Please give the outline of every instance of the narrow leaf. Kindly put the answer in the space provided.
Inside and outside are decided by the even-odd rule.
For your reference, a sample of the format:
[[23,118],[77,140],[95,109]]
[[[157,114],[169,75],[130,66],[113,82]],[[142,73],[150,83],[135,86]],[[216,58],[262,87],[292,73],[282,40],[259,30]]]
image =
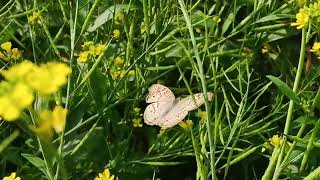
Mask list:
[[278,87],[281,92],[295,102],[295,103],[299,104],[300,102],[299,98],[298,97],[289,86],[278,78],[270,75],[268,75],[267,78],[268,78]]

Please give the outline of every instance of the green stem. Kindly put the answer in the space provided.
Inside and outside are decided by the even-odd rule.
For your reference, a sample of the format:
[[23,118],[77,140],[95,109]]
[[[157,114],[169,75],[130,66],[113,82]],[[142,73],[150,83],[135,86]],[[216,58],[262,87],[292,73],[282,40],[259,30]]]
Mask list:
[[[305,54],[306,48],[306,42],[307,32],[307,28],[303,28],[302,31],[302,38],[301,42],[300,55],[299,60],[298,67],[294,83],[293,90],[294,93],[297,93],[301,77],[302,72],[304,65]],[[294,105],[294,101],[292,100],[290,100],[289,106],[287,114],[285,126],[284,130],[284,134],[289,134],[292,118],[293,111]],[[280,153],[278,158],[278,162],[276,168],[276,172],[279,171],[281,170],[279,169],[283,159],[283,157],[285,153],[285,148],[283,148]],[[284,145],[286,145],[287,138],[284,135],[283,140]],[[272,179],[277,180],[276,173],[275,175]],[[280,171],[279,174],[281,173]]]
[[150,30],[149,26],[149,22],[148,7],[147,0],[143,0],[143,6],[144,20],[144,27],[146,28],[146,32],[149,37]]
[[314,128],[310,138],[305,152],[304,153],[303,160],[302,158],[300,169],[299,169],[301,173],[303,171],[305,167],[309,157],[310,153],[314,146],[313,143],[315,141],[318,129],[319,129],[320,124],[320,120],[318,120]]
[[210,105],[207,98],[207,94],[206,83],[204,75],[203,64],[200,57],[197,44],[195,40],[195,38],[191,21],[189,16],[187,12],[185,4],[183,0],[178,0],[185,20],[188,28],[191,39],[192,45],[193,45],[193,49],[196,59],[199,71],[199,75],[205,100],[205,107],[207,114],[207,119],[206,123],[208,136],[210,152],[210,161],[211,175],[211,179],[213,180],[216,178],[215,173],[215,160],[214,153],[213,140],[211,127],[210,120]]
[[188,127],[188,131],[190,131],[192,142],[193,146],[196,159],[197,167],[198,168],[197,173],[197,178],[198,180],[198,175],[200,175],[200,179],[202,180],[206,180],[207,178],[206,173],[205,173],[201,163],[200,152],[199,153],[199,148],[198,144],[195,139],[194,136],[193,131],[191,126],[189,129]]

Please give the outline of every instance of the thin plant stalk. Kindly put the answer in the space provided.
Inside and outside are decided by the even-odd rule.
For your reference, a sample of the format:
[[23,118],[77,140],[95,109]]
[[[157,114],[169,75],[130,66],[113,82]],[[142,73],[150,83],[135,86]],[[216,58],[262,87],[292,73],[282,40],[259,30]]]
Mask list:
[[207,114],[207,118],[206,116],[207,121],[206,123],[208,136],[210,152],[210,163],[211,175],[211,179],[214,180],[216,176],[215,175],[215,166],[214,159],[215,161],[214,155],[213,140],[210,119],[210,110],[209,106],[210,106],[207,98],[207,94],[206,83],[204,75],[203,64],[200,57],[197,45],[195,38],[191,21],[189,16],[187,12],[185,4],[183,0],[178,0],[185,20],[188,28],[191,39],[192,45],[193,45],[193,49],[196,59],[199,71],[199,75],[205,99],[205,107]]
[[[301,42],[300,55],[299,60],[298,67],[294,83],[293,90],[294,93],[297,93],[301,77],[303,68],[304,68],[304,63],[306,47],[307,28],[303,28],[302,31],[302,38]],[[291,125],[293,111],[294,105],[294,101],[292,100],[290,100],[286,120],[284,131],[284,133],[285,135],[289,133]],[[285,151],[284,153],[284,147],[278,155],[278,160],[276,168],[276,172],[278,171],[282,162]],[[287,140],[286,136],[283,136],[283,142],[285,146]],[[273,179],[276,180],[279,178],[275,176],[274,175]]]

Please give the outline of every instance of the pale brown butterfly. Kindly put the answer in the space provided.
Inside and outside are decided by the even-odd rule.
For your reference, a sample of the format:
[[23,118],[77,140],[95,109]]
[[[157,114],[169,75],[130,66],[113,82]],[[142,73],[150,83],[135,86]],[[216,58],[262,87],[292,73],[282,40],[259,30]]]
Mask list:
[[[198,93],[193,95],[190,95],[184,98],[179,98],[181,97],[175,98],[173,93],[170,89],[160,84],[154,84],[148,88],[149,93],[146,99],[146,103],[151,103],[146,108],[144,112],[144,122],[149,125],[155,125],[159,126],[163,128],[169,128],[174,126],[183,120],[187,116],[188,112],[196,109],[200,107],[205,101],[203,93]],[[213,97],[213,93],[207,92],[208,101],[212,101]]]

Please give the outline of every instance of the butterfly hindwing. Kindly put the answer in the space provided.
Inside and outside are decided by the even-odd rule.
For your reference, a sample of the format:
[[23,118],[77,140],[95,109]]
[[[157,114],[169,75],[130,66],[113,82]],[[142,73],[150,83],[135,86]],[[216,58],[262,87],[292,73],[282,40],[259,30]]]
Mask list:
[[[187,111],[192,111],[198,108],[202,105],[204,104],[205,100],[203,93],[195,93],[197,94],[187,96],[187,97],[181,99],[180,104],[184,104],[183,105]],[[212,101],[213,95],[210,91],[208,94],[207,92],[208,101]]]
[[149,105],[147,107],[144,112],[144,122],[149,125],[159,125],[160,122],[161,124],[161,119],[168,111],[170,107],[171,109],[172,103],[173,102],[167,101],[163,102],[156,102]]
[[[190,95],[184,98],[178,98],[174,101],[173,106],[162,118],[162,122],[159,127],[165,128],[169,128],[174,126],[180,122],[187,116],[188,112],[196,109],[200,107],[205,101],[203,94],[204,93],[197,93],[192,96]],[[207,95],[208,96],[208,100],[211,101],[213,97],[213,94],[209,92]]]

